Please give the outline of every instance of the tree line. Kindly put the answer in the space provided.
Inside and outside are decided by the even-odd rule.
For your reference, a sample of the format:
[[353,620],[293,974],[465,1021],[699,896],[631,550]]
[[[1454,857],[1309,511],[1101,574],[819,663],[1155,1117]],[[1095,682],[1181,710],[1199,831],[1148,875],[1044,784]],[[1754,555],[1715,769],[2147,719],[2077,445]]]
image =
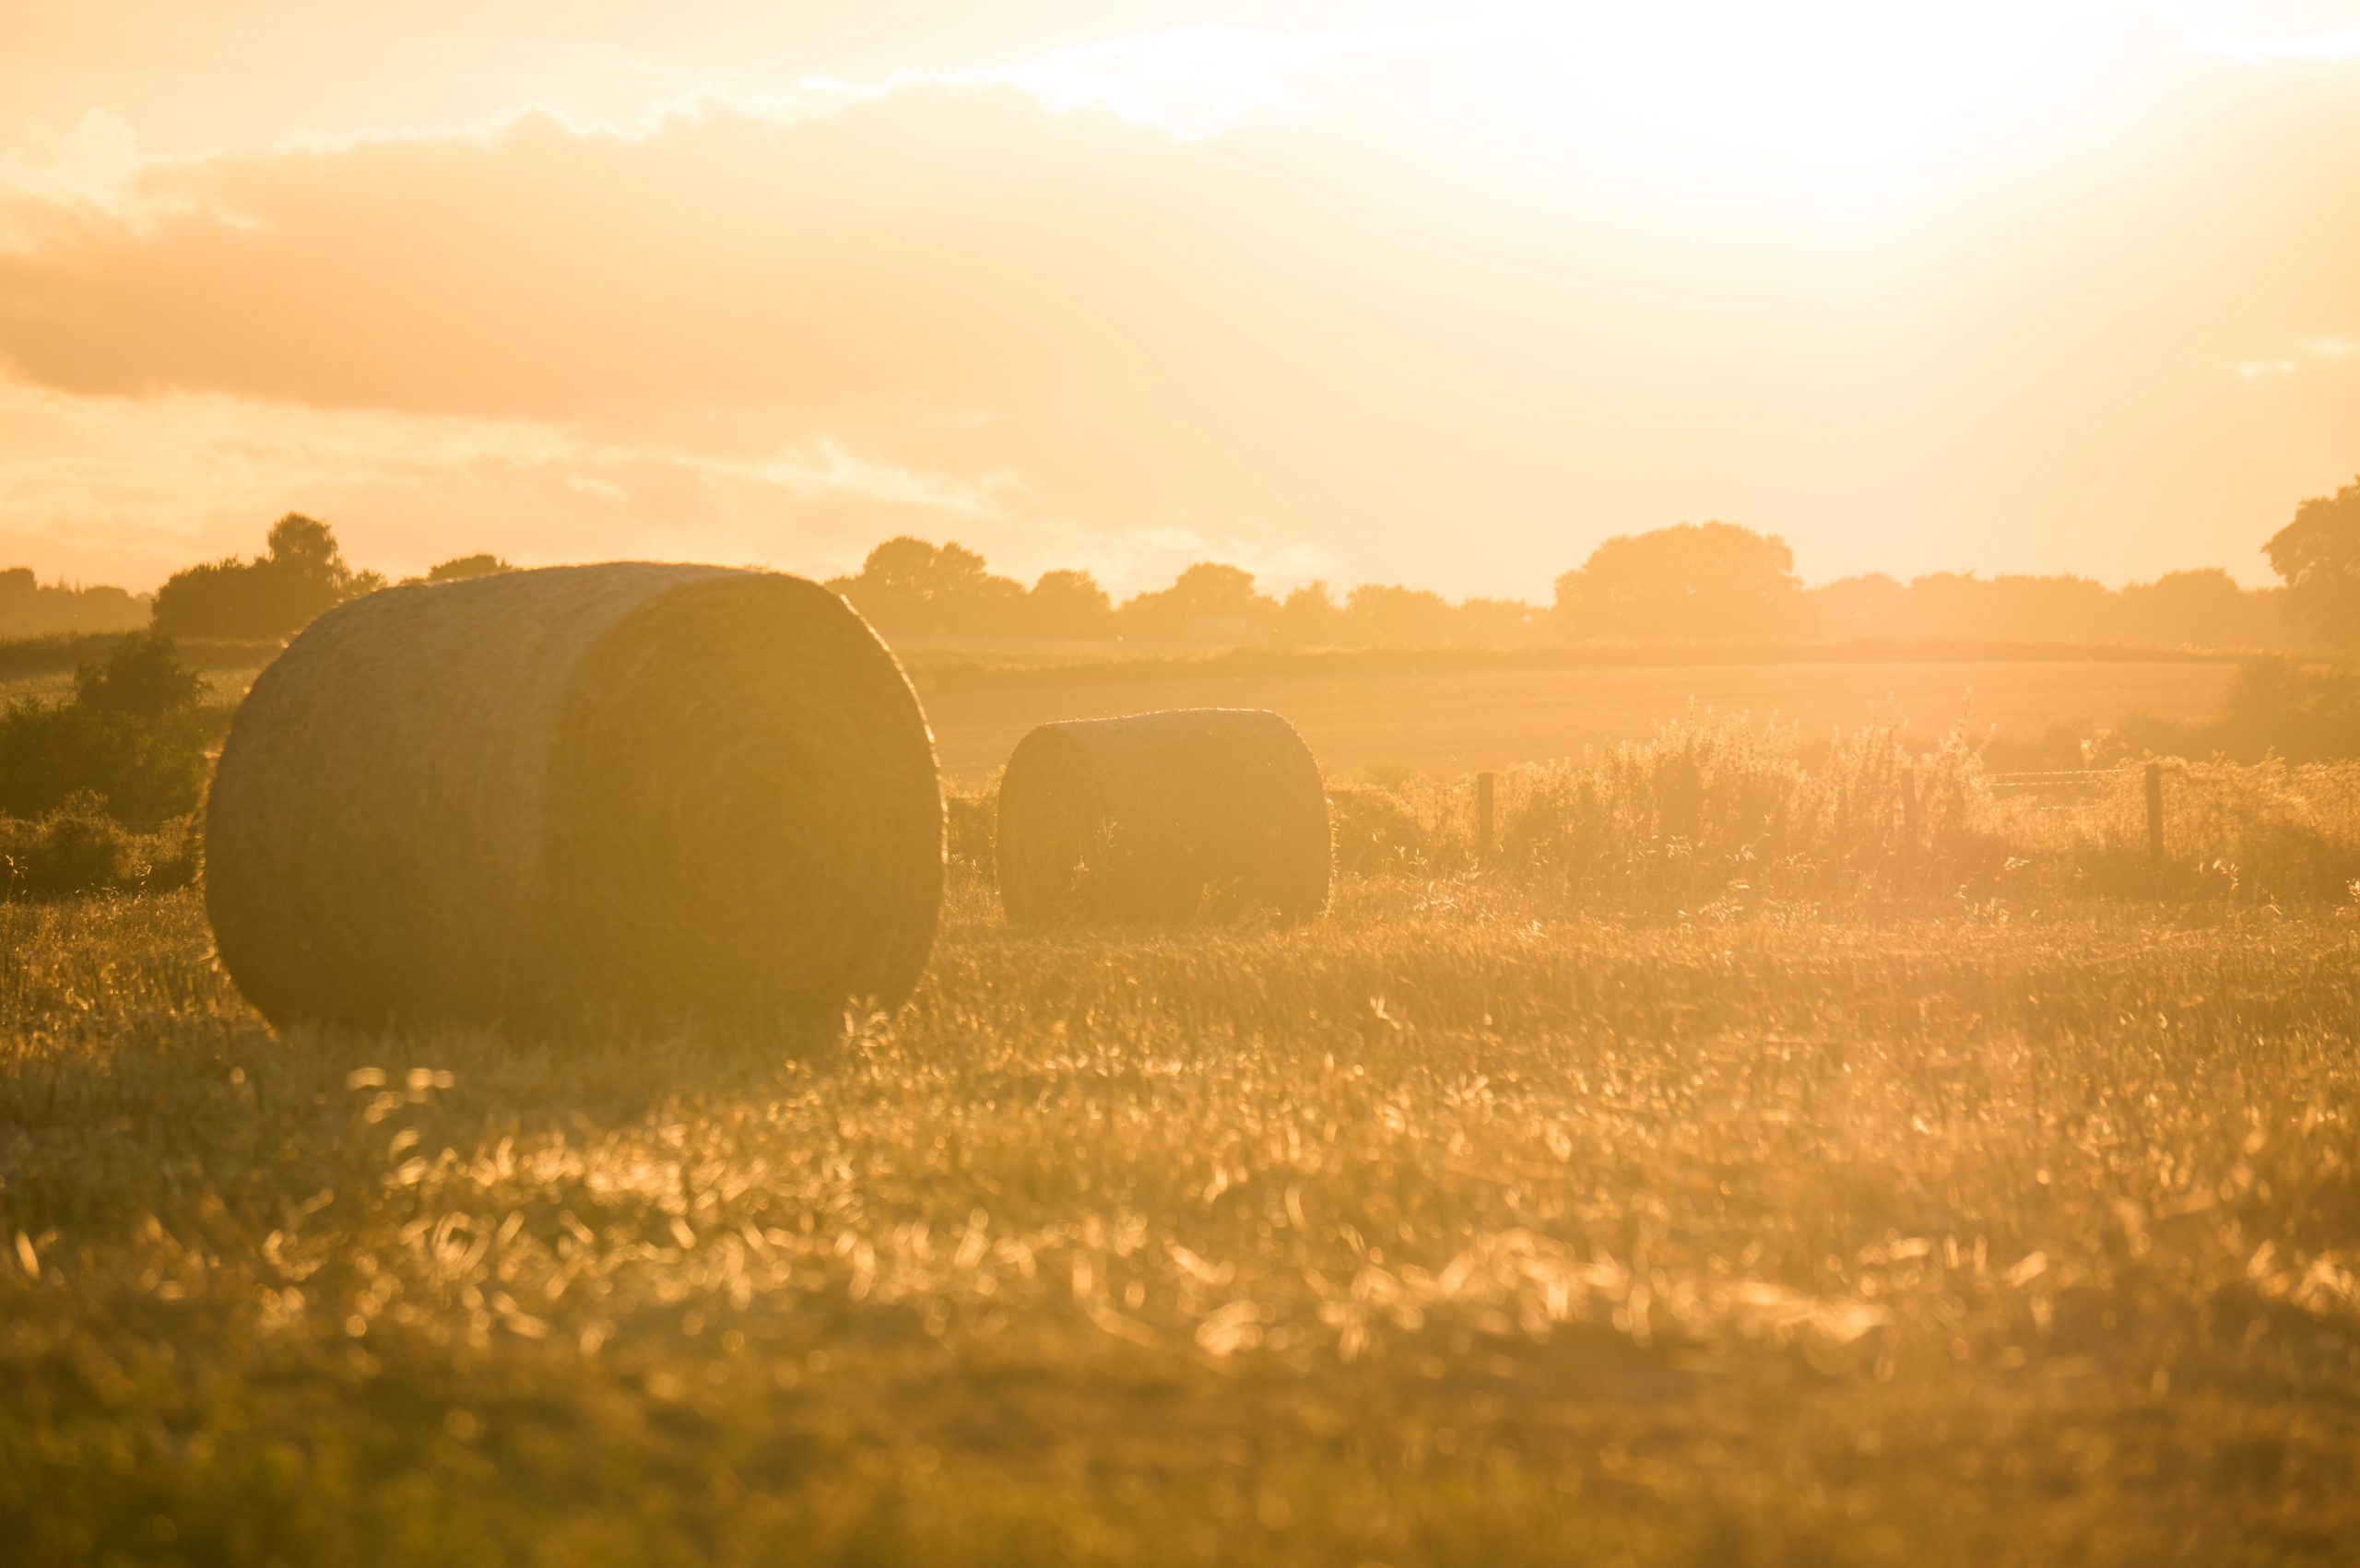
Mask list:
[[146,625],[149,619],[152,601],[114,586],[39,583],[31,568],[17,567],[0,570],[0,637],[30,637],[130,631]]
[[[992,572],[981,555],[964,546],[899,536],[875,547],[857,572],[829,582],[886,635],[1259,643],[1295,647],[1499,647],[1589,642],[1809,643],[1909,642],[2179,645],[2271,650],[2360,643],[2360,479],[2330,496],[2307,501],[2265,547],[2281,584],[2246,589],[2219,569],[2178,572],[2117,589],[2082,576],[1931,573],[1906,582],[1873,573],[1806,588],[1783,539],[1724,522],[1686,524],[1610,538],[1557,581],[1548,605],[1479,596],[1454,602],[1428,589],[1365,584],[1339,595],[1322,581],[1272,595],[1243,568],[1208,561],[1187,566],[1170,585],[1117,600],[1085,570],[1049,570],[1029,584]],[[42,588],[24,568],[0,572],[0,638],[139,624],[182,638],[269,640],[289,635],[332,605],[386,584],[383,575],[347,564],[328,524],[291,513],[271,527],[262,554],[200,564],[174,574],[147,605],[115,589]],[[427,579],[445,582],[511,569],[488,552],[441,562]],[[102,624],[59,621],[68,602],[111,618]]]
[[1275,596],[1238,567],[1203,562],[1185,569],[1171,585],[1116,602],[1087,572],[1046,572],[1031,586],[990,572],[981,555],[962,546],[901,536],[876,547],[857,572],[829,583],[887,634],[1260,643],[1299,647],[1445,646],[1493,647],[1588,642],[1658,643],[1969,642],[2289,649],[2307,641],[2337,645],[2360,638],[2360,480],[2331,497],[2309,501],[2267,548],[2283,584],[2248,590],[2219,569],[2177,572],[2117,589],[2081,576],[1931,573],[1906,582],[1874,573],[1806,588],[1782,539],[1725,523],[1685,524],[1609,539],[1557,581],[1550,605],[1481,596],[1453,602],[1430,590],[1365,584],[1339,597],[1319,581]]

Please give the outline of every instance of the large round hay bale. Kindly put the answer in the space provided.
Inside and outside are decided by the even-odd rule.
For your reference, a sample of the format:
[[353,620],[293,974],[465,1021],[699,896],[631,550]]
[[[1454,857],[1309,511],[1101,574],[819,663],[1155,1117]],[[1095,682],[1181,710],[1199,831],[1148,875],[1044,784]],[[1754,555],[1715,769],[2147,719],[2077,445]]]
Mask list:
[[1048,724],[1028,733],[1010,757],[997,798],[997,856],[1003,903],[1009,919],[1021,923],[1085,921],[1165,923],[1264,909],[1292,919],[1316,914],[1327,902],[1331,865],[1328,807],[1316,761],[1294,728],[1277,713],[1256,710],[1200,709]]
[[835,594],[796,577],[709,567],[628,563],[560,568],[384,591],[330,610],[256,678],[221,753],[206,816],[206,901],[222,961],[246,997],[273,1023],[468,1020],[538,1028],[588,1020],[816,1017],[855,999],[895,1005],[912,990],[935,937],[943,878],[943,808],[930,734],[907,679],[868,627]]

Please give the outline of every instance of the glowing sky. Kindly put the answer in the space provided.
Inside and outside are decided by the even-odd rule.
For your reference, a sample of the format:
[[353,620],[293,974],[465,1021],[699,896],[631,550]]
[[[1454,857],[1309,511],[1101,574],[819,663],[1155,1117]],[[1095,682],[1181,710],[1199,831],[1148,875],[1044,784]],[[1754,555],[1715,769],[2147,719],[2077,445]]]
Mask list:
[[1607,535],[1716,516],[1785,535],[1812,581],[1865,570],[2080,571],[2115,581],[2208,563],[2264,581],[2258,546],[2299,503],[2360,474],[2360,6],[1737,4],[1631,6],[1119,3],[592,4],[164,5],[0,9],[0,563],[145,588],[190,560],[250,549],[281,511],[328,517],[355,560],[398,572],[481,548],[525,562],[650,555],[842,571],[888,532],[960,538],[1009,572],[1089,565],[1119,590],[1154,585],[1190,559],[1233,560],[1281,585],[1316,575],[1536,596]]

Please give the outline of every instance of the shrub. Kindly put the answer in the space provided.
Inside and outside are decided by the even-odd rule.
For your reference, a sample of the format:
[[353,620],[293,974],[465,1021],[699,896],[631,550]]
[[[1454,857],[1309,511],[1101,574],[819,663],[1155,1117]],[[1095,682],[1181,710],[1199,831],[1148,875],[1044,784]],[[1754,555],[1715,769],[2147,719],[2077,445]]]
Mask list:
[[2202,721],[2174,721],[2142,715],[2127,723],[2118,736],[2101,737],[2097,753],[2107,760],[2128,760],[2149,754],[2224,758],[2256,763],[2275,756],[2296,763],[2360,758],[2360,665],[2307,664],[2272,655],[2241,664],[2217,716]]
[[173,637],[154,630],[126,635],[104,661],[84,661],[76,675],[77,703],[96,712],[154,719],[195,705],[206,690],[205,679],[182,661]]
[[156,719],[93,710],[75,702],[58,705],[20,703],[0,715],[0,813],[31,819],[60,808],[77,793],[88,791],[104,797],[115,817],[128,823],[153,823],[193,810],[203,789],[208,717],[202,710],[187,709]]
[[88,792],[80,792],[36,822],[0,822],[0,857],[5,857],[5,880],[11,896],[53,898],[124,886],[134,867],[132,838],[107,813],[103,800]]
[[181,663],[172,639],[159,632],[125,637],[103,663],[84,663],[77,674],[77,697],[65,703],[19,702],[0,715],[0,813],[30,819],[61,808],[82,791],[101,796],[118,820],[148,825],[192,811],[203,788],[206,747],[212,736],[216,716],[195,705],[205,690],[203,680]]

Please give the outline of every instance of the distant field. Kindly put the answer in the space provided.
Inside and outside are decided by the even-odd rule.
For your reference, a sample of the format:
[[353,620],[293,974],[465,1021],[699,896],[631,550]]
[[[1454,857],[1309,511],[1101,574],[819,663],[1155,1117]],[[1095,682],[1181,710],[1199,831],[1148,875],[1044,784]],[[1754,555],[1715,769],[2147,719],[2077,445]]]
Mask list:
[[1706,665],[1398,671],[1174,675],[1122,683],[1022,684],[994,690],[937,690],[926,698],[945,769],[955,786],[986,780],[1032,725],[1058,718],[1115,715],[1173,706],[1250,706],[1273,708],[1294,720],[1330,774],[1390,761],[1442,775],[1578,753],[1583,748],[1644,736],[1693,706],[1800,725],[1806,738],[1889,716],[1930,737],[1964,724],[1971,733],[2031,738],[2058,725],[2113,724],[2138,713],[2192,720],[2215,713],[2236,671],[2228,663],[2030,661]]
[[[1454,668],[1451,654],[1433,654],[1439,667],[1395,667],[1419,656],[1380,654],[1243,666],[1219,657],[1159,659],[1160,647],[921,639],[896,644],[919,683],[950,783],[963,789],[986,782],[1030,727],[1054,719],[1116,715],[1174,706],[1268,706],[1293,719],[1332,775],[1376,763],[1398,763],[1440,775],[1576,754],[1584,748],[1639,737],[1694,707],[1800,725],[1806,739],[1891,716],[1928,738],[1964,724],[1974,734],[2029,740],[2058,725],[2114,725],[2137,713],[2189,721],[2215,713],[2235,674],[2235,664],[2197,659],[1951,659],[1564,664],[1556,666],[1472,663]],[[265,662],[255,649],[206,650],[206,678],[218,698],[242,695]],[[57,699],[72,690],[71,671],[53,669],[0,678],[0,705],[27,698]]]
[[[26,700],[51,701],[70,696],[74,689],[74,675],[69,671],[49,671],[0,678],[0,707]],[[221,700],[242,696],[263,666],[259,664],[242,664],[230,668],[205,668],[202,673],[214,698]]]

